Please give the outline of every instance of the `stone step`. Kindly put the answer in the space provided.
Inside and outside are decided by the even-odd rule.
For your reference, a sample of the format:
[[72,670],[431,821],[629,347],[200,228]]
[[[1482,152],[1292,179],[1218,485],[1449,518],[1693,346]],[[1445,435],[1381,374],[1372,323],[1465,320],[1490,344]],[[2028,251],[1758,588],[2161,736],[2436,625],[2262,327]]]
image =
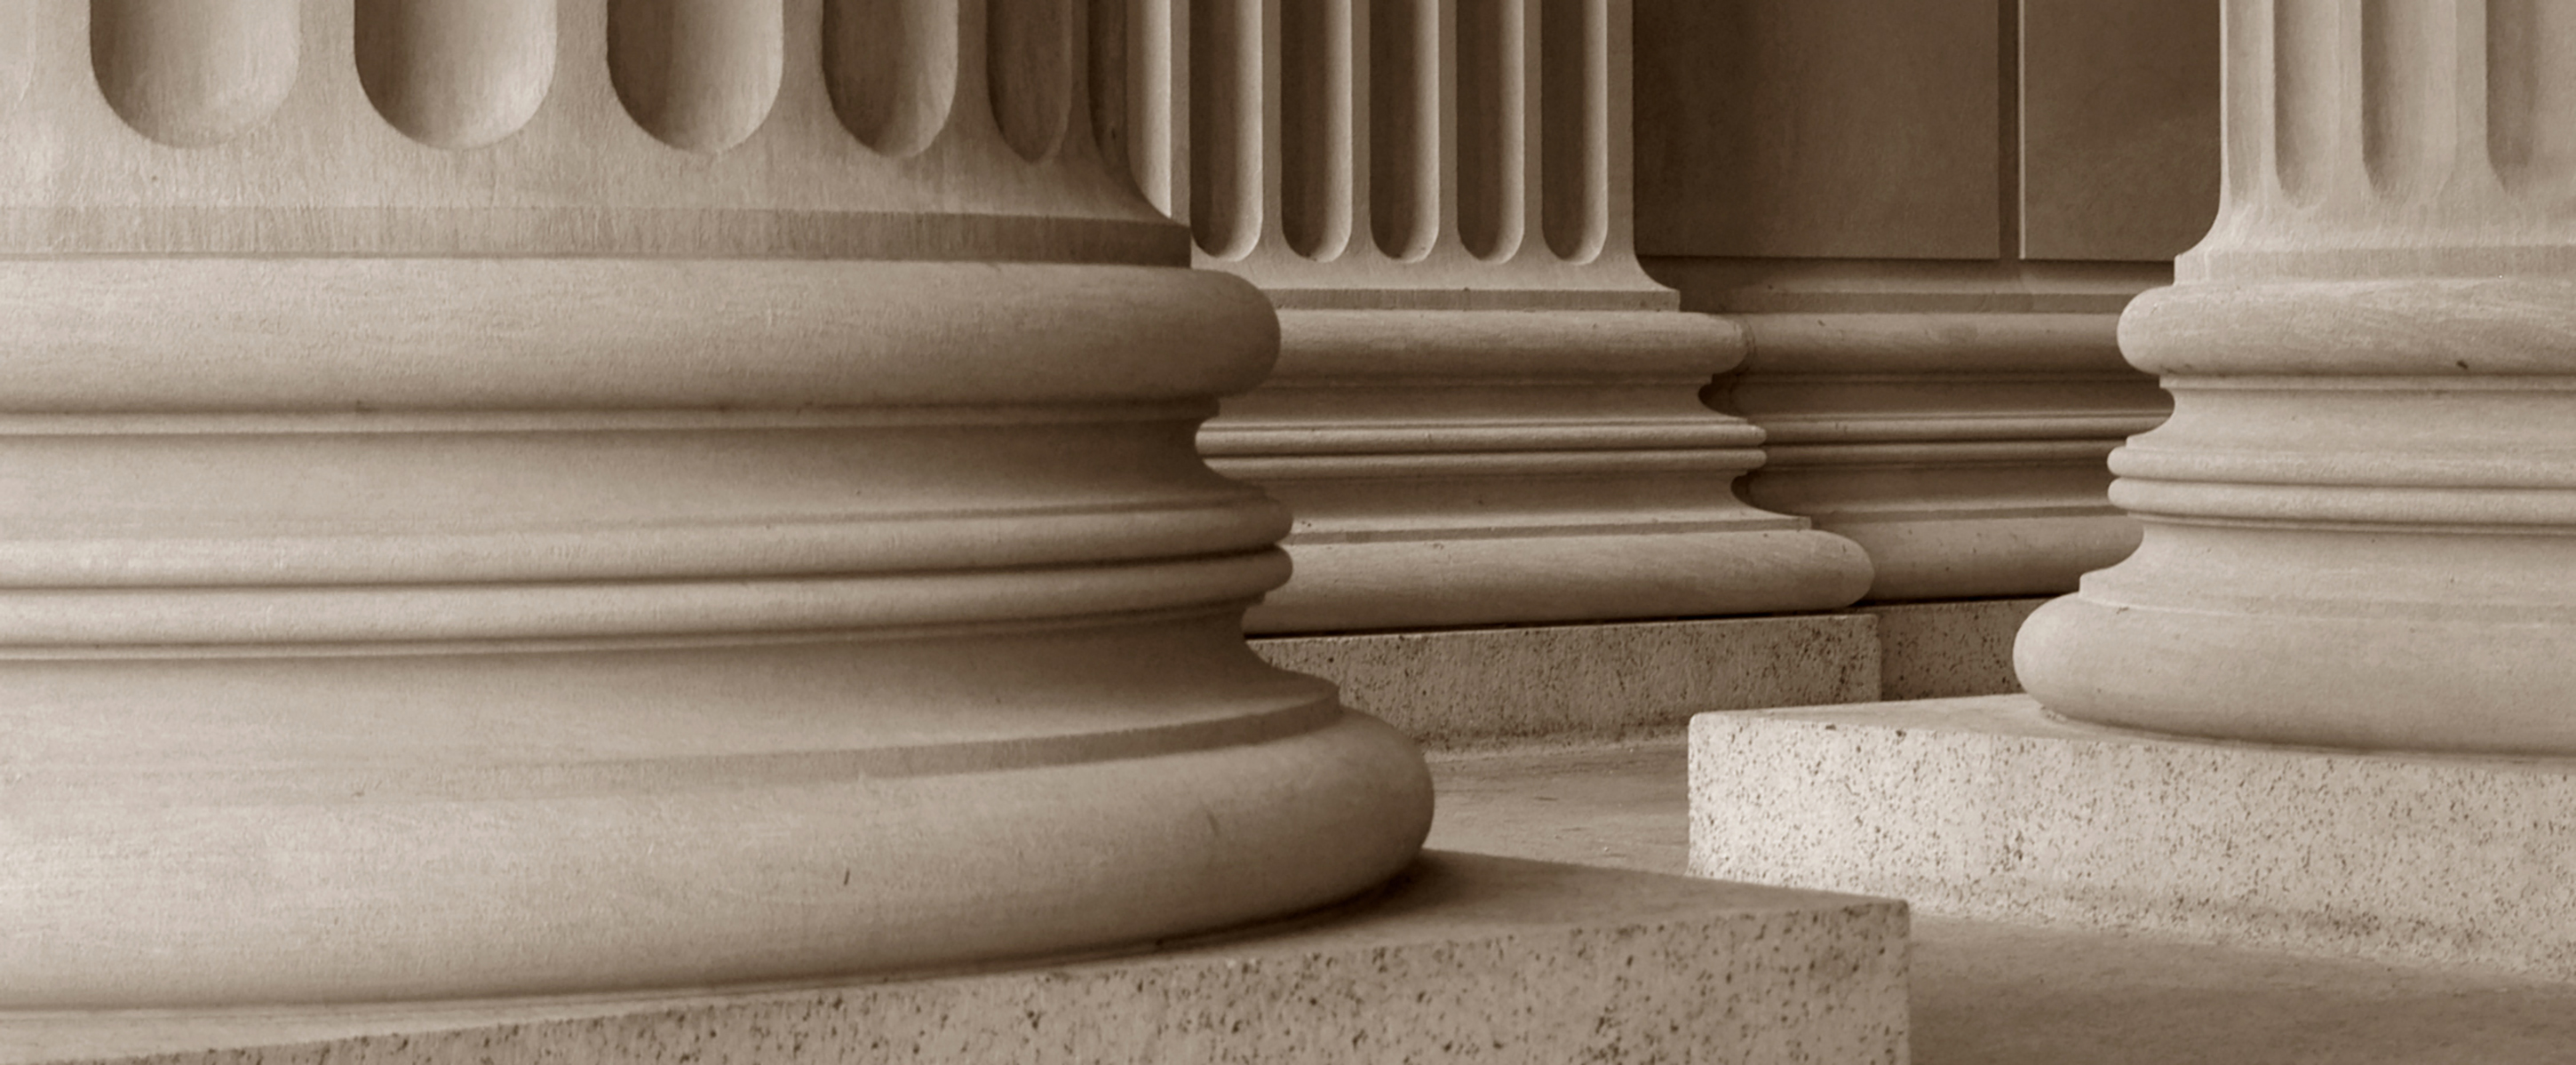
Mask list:
[[730,1063],[875,1062],[1139,1063],[1695,1061],[1896,1065],[1904,1060],[1906,913],[1892,901],[1435,850],[1383,894],[1296,922],[1139,954],[934,977],[682,995],[193,1014],[0,1015],[0,1063],[109,1062],[152,1056],[157,1065],[508,1062]]
[[[2576,985],[2534,977],[2193,942],[2151,934],[1936,916],[1917,911],[1912,922],[1910,1038],[1914,1065],[2195,1065],[2218,1062],[2360,1065],[2558,1065],[2576,1044]],[[1629,745],[1530,747],[1433,756],[1440,803],[1431,835],[1434,846],[1661,872],[1682,871],[1688,846],[1688,746],[1675,740]]]
[[1692,871],[1701,875],[1906,897],[1928,913],[2028,923],[2125,928],[2283,950],[2518,971],[2559,979],[2576,978],[2576,760],[2328,751],[2164,737],[2062,720],[2022,695],[1701,716],[1693,722]]

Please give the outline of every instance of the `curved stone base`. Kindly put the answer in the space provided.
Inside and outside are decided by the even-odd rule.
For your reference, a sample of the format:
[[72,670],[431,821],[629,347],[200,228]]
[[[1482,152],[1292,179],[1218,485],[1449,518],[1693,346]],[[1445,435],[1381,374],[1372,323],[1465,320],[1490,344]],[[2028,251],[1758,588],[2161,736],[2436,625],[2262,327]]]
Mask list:
[[1763,428],[1766,462],[1740,483],[1744,499],[1765,510],[1811,518],[1817,528],[1849,537],[1867,550],[1876,575],[1865,599],[1877,602],[2063,594],[2083,572],[2114,564],[2137,544],[2136,524],[2109,505],[2106,457],[2122,438],[2155,427],[2170,405],[2152,378],[2123,363],[2115,335],[2118,312],[2135,293],[2167,279],[2162,264],[1978,263],[1658,259],[1656,273],[1684,289],[1686,307],[1723,312],[1745,331],[1749,350],[1743,366],[1708,391],[1708,401]]
[[1284,310],[1278,373],[1209,422],[1198,443],[1217,471],[1258,484],[1293,508],[1297,523],[1285,544],[1298,563],[1294,579],[1246,617],[1251,632],[1280,633],[1682,617],[1833,609],[1850,603],[1869,582],[1870,561],[1847,541],[1738,499],[1733,482],[1763,462],[1761,430],[1701,405],[1699,392],[1742,354],[1739,332],[1717,317],[1665,311]]
[[2286,602],[2251,608],[2235,603],[2136,603],[2087,591],[2050,602],[2028,619],[2015,645],[2015,668],[2026,689],[2053,711],[2075,719],[2162,733],[2344,749],[2559,755],[2576,750],[2576,712],[2567,699],[2576,689],[2576,620],[2507,617],[2492,611],[2447,612],[2430,605],[2414,611],[2331,614],[2326,601]]
[[2078,594],[2043,607],[2023,629],[2015,660],[2027,690],[2055,712],[2087,721],[2169,733],[2357,749],[2540,754],[2576,754],[2576,524],[2576,380],[2563,371],[2574,282],[2529,278],[2470,281],[2425,278],[2366,282],[2194,280],[2138,298],[2122,321],[2122,348],[2175,397],[2175,417],[2112,454],[2112,501],[2144,523],[2141,548],[2122,564],[2086,577]]
[[[629,689],[660,680],[684,691],[603,716],[598,735],[538,738],[513,711],[544,696],[495,693],[488,704],[424,698],[451,719],[420,731],[484,732],[486,743],[391,742],[372,763],[224,769],[254,743],[207,755],[208,769],[156,772],[108,763],[13,779],[0,895],[11,940],[0,997],[11,1008],[210,1005],[558,994],[879,973],[1116,946],[1298,912],[1361,892],[1405,865],[1428,828],[1430,787],[1411,744],[1380,723],[1333,706],[1323,685],[1243,662],[1234,673],[1272,676],[1304,701],[1175,724],[942,744],[784,749],[744,733],[784,733],[796,720],[858,733],[881,704],[900,722],[921,702],[881,694],[952,655],[822,645],[792,653],[714,652],[768,670],[772,681],[731,702],[688,687],[723,671],[687,655],[598,655]],[[1054,650],[1055,670],[1015,669],[992,696],[1012,695],[1020,718],[1074,717],[1047,704],[1037,680],[1080,694],[1070,661],[1086,639],[985,646],[996,658]],[[374,661],[387,688],[423,681],[418,665]],[[792,696],[838,680],[844,700]],[[873,651],[857,669],[826,664],[854,650]],[[543,682],[496,672],[495,685]]]
[[1243,645],[1239,611],[1286,576],[1277,504],[1206,469],[1191,443],[1216,394],[1250,387],[1270,359],[1272,312],[1251,287],[1224,275],[1141,267],[823,261],[93,260],[0,266],[0,338],[27,355],[0,366],[0,704],[0,1008],[105,1008],[563,993],[850,975],[1118,946],[1274,917],[1362,892],[1404,867],[1428,829],[1428,777],[1408,740],[1335,704],[1329,684],[1267,668]]
[[1866,553],[1876,575],[1866,597],[1873,603],[2023,596],[2061,592],[2076,585],[2082,574],[2129,554],[2139,543],[2138,522],[2120,513],[2034,515],[2005,512],[1974,516],[1928,517],[1898,514],[1883,520],[1837,520],[1819,517],[1819,529],[1850,539]]

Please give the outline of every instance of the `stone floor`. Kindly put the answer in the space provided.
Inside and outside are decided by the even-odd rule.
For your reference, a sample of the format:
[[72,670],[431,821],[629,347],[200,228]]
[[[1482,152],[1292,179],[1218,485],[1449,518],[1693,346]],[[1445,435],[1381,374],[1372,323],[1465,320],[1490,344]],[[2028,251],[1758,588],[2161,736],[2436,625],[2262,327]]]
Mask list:
[[[2265,1063],[2551,1065],[2576,1062],[2576,986],[2514,977],[2262,952],[2102,931],[2032,928],[1916,915],[1912,990],[1915,1065],[2140,1065]],[[1670,741],[1617,747],[1532,747],[1434,755],[1440,801],[1431,847],[1663,872],[1683,872],[1687,846],[1686,751],[1678,736]]]

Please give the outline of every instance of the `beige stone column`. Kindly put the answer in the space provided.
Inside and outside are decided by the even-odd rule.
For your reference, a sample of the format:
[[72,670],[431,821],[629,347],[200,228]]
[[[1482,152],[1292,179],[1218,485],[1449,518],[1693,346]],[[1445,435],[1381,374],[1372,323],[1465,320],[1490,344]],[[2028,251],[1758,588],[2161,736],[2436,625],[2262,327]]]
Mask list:
[[1646,265],[1694,310],[1723,313],[1747,333],[1748,357],[1708,398],[1766,431],[1768,462],[1744,482],[1753,505],[1802,516],[1865,547],[1875,570],[1867,598],[1881,602],[2058,594],[2135,547],[2138,525],[2108,504],[2105,456],[2123,437],[2154,427],[2167,410],[2151,379],[2123,365],[2113,336],[2119,311],[2135,294],[2168,280],[2167,261],[2206,228],[2216,189],[2216,0],[1640,0],[1639,220]]
[[1193,225],[1199,264],[1254,280],[1280,310],[1282,359],[1268,384],[1227,404],[1199,441],[1217,470],[1260,484],[1291,506],[1296,577],[1246,617],[1251,630],[1271,633],[1824,610],[1848,603],[1868,584],[1868,563],[1850,542],[1739,501],[1732,483],[1762,462],[1760,429],[1701,407],[1696,392],[1743,356],[1740,330],[1709,316],[1677,312],[1678,297],[1639,270],[1630,207],[1630,18],[1628,0],[1335,0],[1216,3],[1132,0],[1128,139],[1135,176],[1160,205]]
[[1065,0],[94,0],[19,0],[0,15],[0,687],[0,1008],[159,1006],[598,992],[907,970],[1141,943],[1315,907],[1363,891],[1409,862],[1428,823],[1428,783],[1409,743],[1244,649],[1240,611],[1287,575],[1280,506],[1206,470],[1191,444],[1215,397],[1259,381],[1275,352],[1272,308],[1238,278],[1188,269],[1189,235],[1147,205],[1095,150],[1087,5]]
[[2140,551],[2032,617],[2016,650],[2023,680],[2050,709],[2075,718],[2169,732],[2334,747],[2564,754],[2576,751],[2576,536],[2576,167],[2576,8],[2546,0],[2229,0],[2227,34],[2225,206],[2213,231],[2177,265],[2177,284],[2140,298],[2121,322],[2123,352],[2176,397],[2174,420],[2115,453],[2113,499],[2147,525]]

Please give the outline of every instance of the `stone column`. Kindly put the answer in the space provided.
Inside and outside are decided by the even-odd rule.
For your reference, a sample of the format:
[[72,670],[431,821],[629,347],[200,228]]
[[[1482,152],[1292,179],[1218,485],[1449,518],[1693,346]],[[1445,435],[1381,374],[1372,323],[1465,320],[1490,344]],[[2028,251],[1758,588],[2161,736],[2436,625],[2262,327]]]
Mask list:
[[1306,909],[1362,892],[1410,860],[1429,820],[1424,768],[1406,740],[1246,652],[1239,612],[1287,575],[1280,506],[1205,469],[1191,442],[1215,395],[1250,388],[1274,357],[1272,309],[1240,279],[1188,269],[1188,235],[1139,198],[1094,147],[1086,5],[1064,0],[201,0],[20,0],[0,20],[0,730],[0,1007],[82,1008],[595,992],[906,970],[1140,943]]
[[1743,357],[1741,331],[1715,317],[1677,312],[1678,298],[1638,268],[1630,208],[1629,0],[1332,0],[1223,3],[1135,0],[1127,5],[1132,83],[1127,132],[1134,173],[1160,206],[1192,224],[1200,264],[1254,280],[1279,309],[1283,355],[1269,383],[1228,403],[1199,439],[1217,470],[1261,484],[1291,506],[1296,578],[1246,617],[1249,629],[1269,633],[1827,610],[1851,602],[1869,582],[1868,562],[1851,542],[1739,501],[1731,485],[1762,462],[1760,429],[1700,406],[1697,391]]
[[2038,612],[2022,632],[2016,658],[2028,689],[2057,714],[2135,728],[2278,743],[2388,749],[2563,754],[2576,752],[2576,536],[2576,121],[2576,7],[2547,0],[2228,0],[2225,201],[2215,229],[2177,264],[2177,284],[2143,297],[2123,317],[2120,342],[2130,362],[2161,375],[2176,404],[2174,420],[2115,453],[2113,499],[2147,526],[2139,552]]
[[1769,461],[1744,483],[1754,505],[1804,517],[1865,547],[1875,570],[1867,599],[1886,602],[2059,594],[2136,546],[2138,525],[2108,504],[2105,456],[2123,437],[2154,427],[2167,410],[2151,379],[2121,364],[2114,335],[2118,312],[2135,294],[2168,280],[2167,261],[2207,228],[2216,188],[2216,0],[1640,0],[1640,215],[1647,268],[1682,291],[1685,308],[1724,313],[1747,332],[1750,354],[1708,398],[1765,430]]

